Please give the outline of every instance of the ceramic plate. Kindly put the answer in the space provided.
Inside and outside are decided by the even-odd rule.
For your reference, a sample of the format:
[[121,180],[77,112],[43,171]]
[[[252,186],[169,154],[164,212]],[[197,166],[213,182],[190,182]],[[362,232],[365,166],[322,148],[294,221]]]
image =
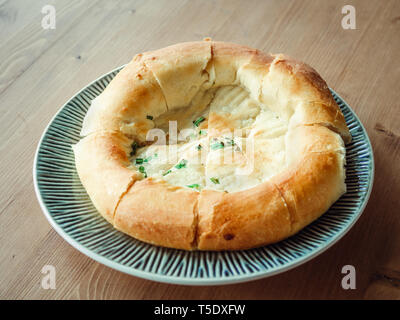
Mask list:
[[349,106],[332,90],[333,95],[343,112],[352,136],[352,142],[346,146],[346,176],[347,192],[320,218],[297,234],[288,239],[275,244],[255,249],[232,252],[190,252],[153,246],[132,238],[116,230],[100,216],[92,204],[77,174],[71,145],[79,142],[81,125],[91,101],[102,92],[110,81],[123,68],[121,67],[98,79],[84,88],[66,103],[53,118],[43,134],[35,156],[33,172],[36,193],[42,209],[50,223],[59,234],[74,247],[86,255],[103,264],[120,271],[139,277],[162,282],[192,285],[212,285],[242,282],[270,276],[285,271],[301,264],[320,254],[341,238],[352,226],[364,210],[372,188],[374,169],[373,153],[366,131],[358,118]]

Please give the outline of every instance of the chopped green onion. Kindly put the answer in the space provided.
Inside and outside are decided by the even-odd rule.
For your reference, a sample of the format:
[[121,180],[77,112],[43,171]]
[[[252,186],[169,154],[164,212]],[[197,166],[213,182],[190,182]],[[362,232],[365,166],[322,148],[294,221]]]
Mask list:
[[178,169],[185,168],[187,163],[187,160],[183,159],[174,167]]
[[194,121],[193,120],[193,124],[197,127],[201,124],[200,123],[204,121],[205,119],[205,118],[201,116],[202,117],[200,117]]
[[199,144],[196,148],[198,149],[196,150],[201,150],[202,148],[203,147]]
[[157,158],[158,156],[157,152],[156,154],[155,152],[154,157]]
[[214,177],[210,178],[211,182],[213,182],[215,184],[220,184],[219,179]]
[[216,143],[211,145],[211,149],[214,150],[215,150],[219,149],[224,148],[224,143],[222,142],[218,142]]
[[143,175],[144,173],[144,177],[147,178],[147,173],[145,172],[145,168],[142,166],[139,167],[139,173],[140,171]]
[[145,161],[141,158],[136,158],[135,160],[135,164],[141,164]]
[[187,185],[187,187],[192,188],[199,189],[200,188],[199,184],[190,184],[192,185]]
[[199,133],[199,135],[206,135],[207,134],[206,130],[200,130]]
[[171,170],[167,170],[164,174],[163,172],[163,176],[165,176],[170,173],[171,173]]
[[153,120],[153,116],[149,115],[147,115],[146,118],[150,120]]

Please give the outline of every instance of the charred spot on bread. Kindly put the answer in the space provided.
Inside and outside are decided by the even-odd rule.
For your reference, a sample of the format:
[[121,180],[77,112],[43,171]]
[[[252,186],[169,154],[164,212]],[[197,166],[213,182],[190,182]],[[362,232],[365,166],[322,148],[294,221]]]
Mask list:
[[230,233],[226,233],[228,234],[224,234],[224,236],[223,236],[226,241],[229,241],[234,239],[235,235]]

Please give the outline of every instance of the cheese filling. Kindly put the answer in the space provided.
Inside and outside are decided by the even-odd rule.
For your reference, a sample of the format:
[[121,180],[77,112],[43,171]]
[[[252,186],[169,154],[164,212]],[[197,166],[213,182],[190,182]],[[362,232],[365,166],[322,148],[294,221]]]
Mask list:
[[154,128],[147,132],[148,145],[133,149],[130,169],[142,172],[143,178],[150,177],[166,181],[171,184],[196,190],[209,189],[230,192],[245,190],[265,181],[280,172],[286,167],[285,150],[285,136],[288,130],[288,121],[281,118],[266,106],[262,105],[250,97],[248,92],[240,86],[234,85],[202,90],[196,95],[189,106],[168,111],[156,118],[149,114],[146,118],[154,122]]

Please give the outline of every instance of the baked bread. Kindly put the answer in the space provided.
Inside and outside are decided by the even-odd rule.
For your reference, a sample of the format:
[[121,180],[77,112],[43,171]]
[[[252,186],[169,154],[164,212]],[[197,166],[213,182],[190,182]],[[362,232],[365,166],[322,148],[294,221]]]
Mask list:
[[95,207],[115,228],[140,240],[157,245],[188,250],[236,250],[260,246],[279,241],[294,234],[319,217],[346,191],[345,178],[345,143],[352,140],[343,115],[334,100],[325,82],[313,68],[281,54],[274,55],[236,44],[206,40],[199,42],[182,43],[158,50],[136,55],[92,103],[84,120],[81,133],[83,139],[73,147],[78,174]]

